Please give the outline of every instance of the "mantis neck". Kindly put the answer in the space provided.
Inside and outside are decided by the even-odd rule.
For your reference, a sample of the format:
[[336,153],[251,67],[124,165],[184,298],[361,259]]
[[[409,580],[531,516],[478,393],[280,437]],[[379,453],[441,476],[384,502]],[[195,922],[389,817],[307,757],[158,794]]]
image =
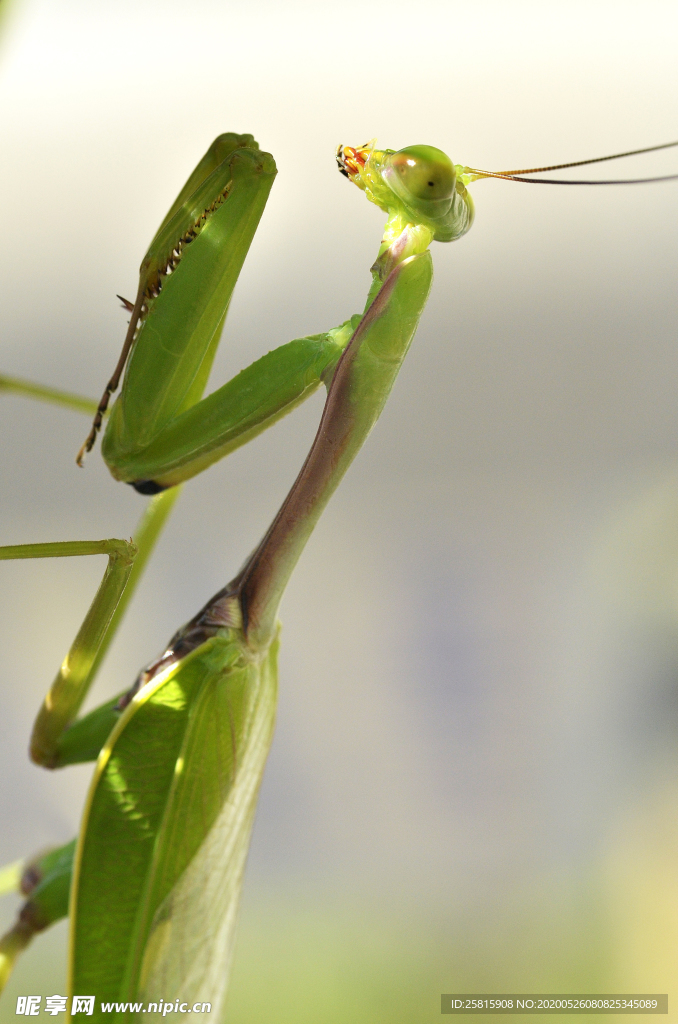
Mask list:
[[275,633],[278,607],[287,582],[325,506],[374,425],[386,401],[413,336],[430,290],[432,271],[430,254],[424,251],[432,235],[427,229],[407,224],[390,244],[383,244],[373,270],[374,280],[367,307],[334,373],[315,440],[295,482],[266,535],[228,591],[231,601],[237,593],[242,615],[242,627],[249,647],[255,652],[265,652]]
[[408,222],[404,214],[399,210],[393,210],[389,214],[376,261],[371,268],[372,282],[363,312],[363,316],[367,312],[389,275],[395,267],[409,257],[426,251],[433,238],[433,233],[425,226],[421,224],[416,225]]

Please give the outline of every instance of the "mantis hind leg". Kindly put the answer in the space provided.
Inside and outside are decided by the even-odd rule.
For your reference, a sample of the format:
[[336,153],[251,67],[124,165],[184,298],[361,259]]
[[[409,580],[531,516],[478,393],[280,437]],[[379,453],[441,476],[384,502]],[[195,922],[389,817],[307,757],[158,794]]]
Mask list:
[[0,560],[49,557],[65,557],[98,554],[108,554],[108,563],[100,586],[81,627],[45,699],[36,719],[31,740],[31,756],[36,763],[55,768],[59,765],[59,746],[61,737],[74,720],[89,688],[100,659],[99,654],[105,642],[113,616],[129,579],[136,551],[135,545],[127,541],[113,539],[93,542],[61,542],[0,547]]
[[31,756],[36,763],[52,768],[95,758],[101,743],[114,723],[111,709],[106,705],[80,722],[74,721],[87,694],[156,541],[179,493],[175,491],[151,500],[136,532],[136,543],[120,540],[61,542],[0,547],[0,560],[104,554],[108,556],[108,563],[100,586],[71,647],[36,718],[31,740]]
[[0,375],[0,392],[4,392],[16,394],[63,406],[91,416],[97,410],[97,403],[85,397],[72,393],[39,385],[21,378],[16,378],[5,375]]
[[0,892],[18,891],[27,897],[17,916],[15,923],[0,940],[0,993],[8,979],[18,956],[30,943],[34,936],[68,915],[69,901],[73,862],[76,840],[0,872],[7,877],[8,884],[0,886]]

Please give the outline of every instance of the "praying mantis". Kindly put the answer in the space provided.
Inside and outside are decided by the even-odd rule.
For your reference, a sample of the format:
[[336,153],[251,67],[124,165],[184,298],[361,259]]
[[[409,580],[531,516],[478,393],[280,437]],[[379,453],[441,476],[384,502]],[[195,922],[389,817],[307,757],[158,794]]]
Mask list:
[[[383,409],[418,325],[432,283],[431,241],[457,241],[472,227],[473,205],[467,186],[483,176],[538,181],[526,176],[555,167],[491,173],[453,164],[443,152],[427,145],[380,151],[373,143],[338,150],[339,169],[385,211],[388,217],[364,311],[323,334],[297,339],[267,354],[206,398],[202,398],[232,293],[276,174],[272,156],[260,150],[252,136],[229,133],[216,139],[172,205],[142,262],[136,301],[123,300],[131,318],[121,358],[97,408],[93,427],[77,458],[80,464],[92,447],[124,370],[122,389],[108,417],[101,450],[113,477],[152,497],[133,543],[120,540],[25,545],[0,549],[0,559],[107,554],[109,561],[100,589],[37,717],[31,742],[32,759],[50,769],[92,759],[96,765],[78,840],[25,864],[13,877],[28,897],[16,924],[0,943],[0,981],[35,933],[70,914],[69,996],[95,995],[94,1015],[127,1019],[154,1002],[183,1015],[206,1003],[219,1014],[225,995],[237,907],[258,791],[273,731],[277,688],[278,608],[287,582],[320,515]],[[234,579],[173,636],[164,652],[142,672],[133,687],[79,720],[77,714],[181,485],[291,411],[322,384],[328,396],[316,437],[297,479],[265,536]],[[35,394],[30,385],[4,380],[4,387]]]

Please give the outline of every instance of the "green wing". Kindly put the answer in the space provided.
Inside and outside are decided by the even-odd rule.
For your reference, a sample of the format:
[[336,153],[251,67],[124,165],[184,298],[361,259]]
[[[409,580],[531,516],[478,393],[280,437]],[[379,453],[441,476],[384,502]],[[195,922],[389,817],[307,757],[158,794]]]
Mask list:
[[245,646],[239,629],[208,641],[177,665],[144,687],[125,712],[100,757],[90,793],[77,854],[72,899],[70,994],[97,996],[94,1014],[110,1022],[134,1015],[128,1007],[102,1013],[101,1002],[169,1001],[210,1002],[213,1014],[221,1007],[226,990],[238,901],[258,790],[274,727],[277,681],[277,640],[258,661]]

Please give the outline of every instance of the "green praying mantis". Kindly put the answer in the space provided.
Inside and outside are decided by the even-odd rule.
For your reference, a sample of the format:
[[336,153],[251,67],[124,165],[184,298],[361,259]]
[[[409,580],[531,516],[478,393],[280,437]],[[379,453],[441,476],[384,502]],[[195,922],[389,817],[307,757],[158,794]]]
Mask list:
[[[339,169],[388,215],[364,311],[323,334],[297,339],[268,353],[206,398],[202,398],[234,287],[276,174],[274,161],[250,136],[230,133],[217,138],[184,185],[142,261],[137,299],[124,303],[132,316],[120,360],[101,400],[78,462],[92,449],[124,370],[123,384],[106,422],[101,451],[113,477],[152,497],[134,539],[26,545],[0,548],[1,559],[106,554],[109,562],[95,599],[36,719],[31,742],[32,760],[51,769],[85,761],[96,761],[78,840],[6,871],[5,884],[20,887],[27,898],[15,925],[0,942],[0,983],[4,983],[17,956],[34,935],[62,917],[70,915],[69,996],[95,996],[94,1017],[127,1019],[153,1005],[185,1015],[206,1004],[220,1014],[225,996],[237,908],[257,796],[274,728],[277,683],[278,607],[287,582],[320,515],[383,409],[418,325],[432,283],[431,241],[456,241],[473,225],[473,205],[467,185],[485,176],[546,183],[529,175],[556,167],[490,173],[452,163],[443,152],[427,145],[380,151],[374,143],[337,150]],[[133,687],[80,719],[78,713],[182,484],[290,412],[322,384],[328,395],[314,442],[298,476],[266,534],[237,575],[173,636],[163,654],[140,674]],[[3,387],[84,409],[83,400],[5,378]]]

